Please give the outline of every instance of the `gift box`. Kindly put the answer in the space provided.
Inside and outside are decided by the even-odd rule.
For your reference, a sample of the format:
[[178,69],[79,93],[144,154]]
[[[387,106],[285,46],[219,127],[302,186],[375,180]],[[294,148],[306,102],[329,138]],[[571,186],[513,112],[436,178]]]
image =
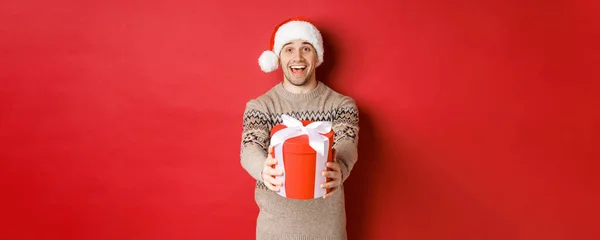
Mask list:
[[304,200],[318,198],[326,194],[329,190],[320,188],[320,184],[330,181],[322,175],[322,171],[327,170],[326,161],[332,161],[333,152],[333,135],[332,122],[299,120],[287,115],[282,115],[283,123],[277,125],[272,128],[270,146],[273,146],[273,157],[277,159],[276,169],[283,169],[284,175],[275,177],[283,180],[283,185],[278,193],[282,197]]

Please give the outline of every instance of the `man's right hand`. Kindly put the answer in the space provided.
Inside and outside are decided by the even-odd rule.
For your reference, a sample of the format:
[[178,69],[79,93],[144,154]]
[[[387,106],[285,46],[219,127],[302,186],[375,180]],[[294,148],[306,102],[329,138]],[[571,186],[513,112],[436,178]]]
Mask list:
[[273,147],[271,146],[268,150],[268,155],[265,161],[261,176],[265,185],[268,189],[273,191],[278,192],[283,184],[283,181],[280,179],[276,179],[275,176],[283,176],[283,170],[279,169],[275,169],[275,165],[277,164],[277,160],[274,158]]

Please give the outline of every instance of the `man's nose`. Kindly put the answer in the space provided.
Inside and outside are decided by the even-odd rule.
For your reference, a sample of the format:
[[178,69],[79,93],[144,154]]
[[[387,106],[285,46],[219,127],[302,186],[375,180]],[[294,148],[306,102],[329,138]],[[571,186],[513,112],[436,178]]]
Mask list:
[[301,60],[302,58],[302,51],[296,51],[293,53],[292,60]]

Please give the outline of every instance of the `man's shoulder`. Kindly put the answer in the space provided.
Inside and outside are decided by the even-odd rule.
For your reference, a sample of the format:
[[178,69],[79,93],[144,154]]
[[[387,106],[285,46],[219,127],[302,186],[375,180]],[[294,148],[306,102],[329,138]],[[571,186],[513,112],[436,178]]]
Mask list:
[[326,85],[324,85],[328,88],[330,97],[335,103],[336,107],[356,107],[356,101],[351,97],[347,95],[341,93],[333,89]]
[[272,88],[254,98],[251,99],[246,102],[246,107],[250,109],[253,109],[262,111],[266,111],[268,105],[271,105],[275,100],[276,102],[276,96],[275,91],[273,86]]

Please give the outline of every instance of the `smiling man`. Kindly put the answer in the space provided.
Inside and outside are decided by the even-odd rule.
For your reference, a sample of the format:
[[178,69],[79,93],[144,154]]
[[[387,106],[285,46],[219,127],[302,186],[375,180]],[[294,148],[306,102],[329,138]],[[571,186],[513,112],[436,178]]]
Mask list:
[[[322,64],[324,51],[322,36],[315,26],[308,20],[296,17],[279,24],[271,37],[271,50],[265,51],[259,58],[259,65],[264,72],[271,72],[282,66],[283,80],[265,93],[247,102],[243,118],[243,126],[241,148],[241,166],[256,180],[255,199],[260,211],[257,219],[256,238],[260,240],[267,239],[347,239],[344,191],[343,183],[348,177],[357,160],[358,126],[358,110],[353,99],[336,92],[316,79],[316,68]],[[321,188],[331,190],[321,198],[309,200],[298,200],[285,198],[277,194],[284,183],[274,177],[285,175],[283,171],[272,168],[278,161],[271,156],[272,150],[269,146],[271,129],[282,121],[281,114],[287,114],[297,119],[316,121],[330,121],[335,135],[333,147],[335,150],[334,161],[326,164],[332,171],[324,171],[322,175],[332,180],[328,182],[319,183]]]

